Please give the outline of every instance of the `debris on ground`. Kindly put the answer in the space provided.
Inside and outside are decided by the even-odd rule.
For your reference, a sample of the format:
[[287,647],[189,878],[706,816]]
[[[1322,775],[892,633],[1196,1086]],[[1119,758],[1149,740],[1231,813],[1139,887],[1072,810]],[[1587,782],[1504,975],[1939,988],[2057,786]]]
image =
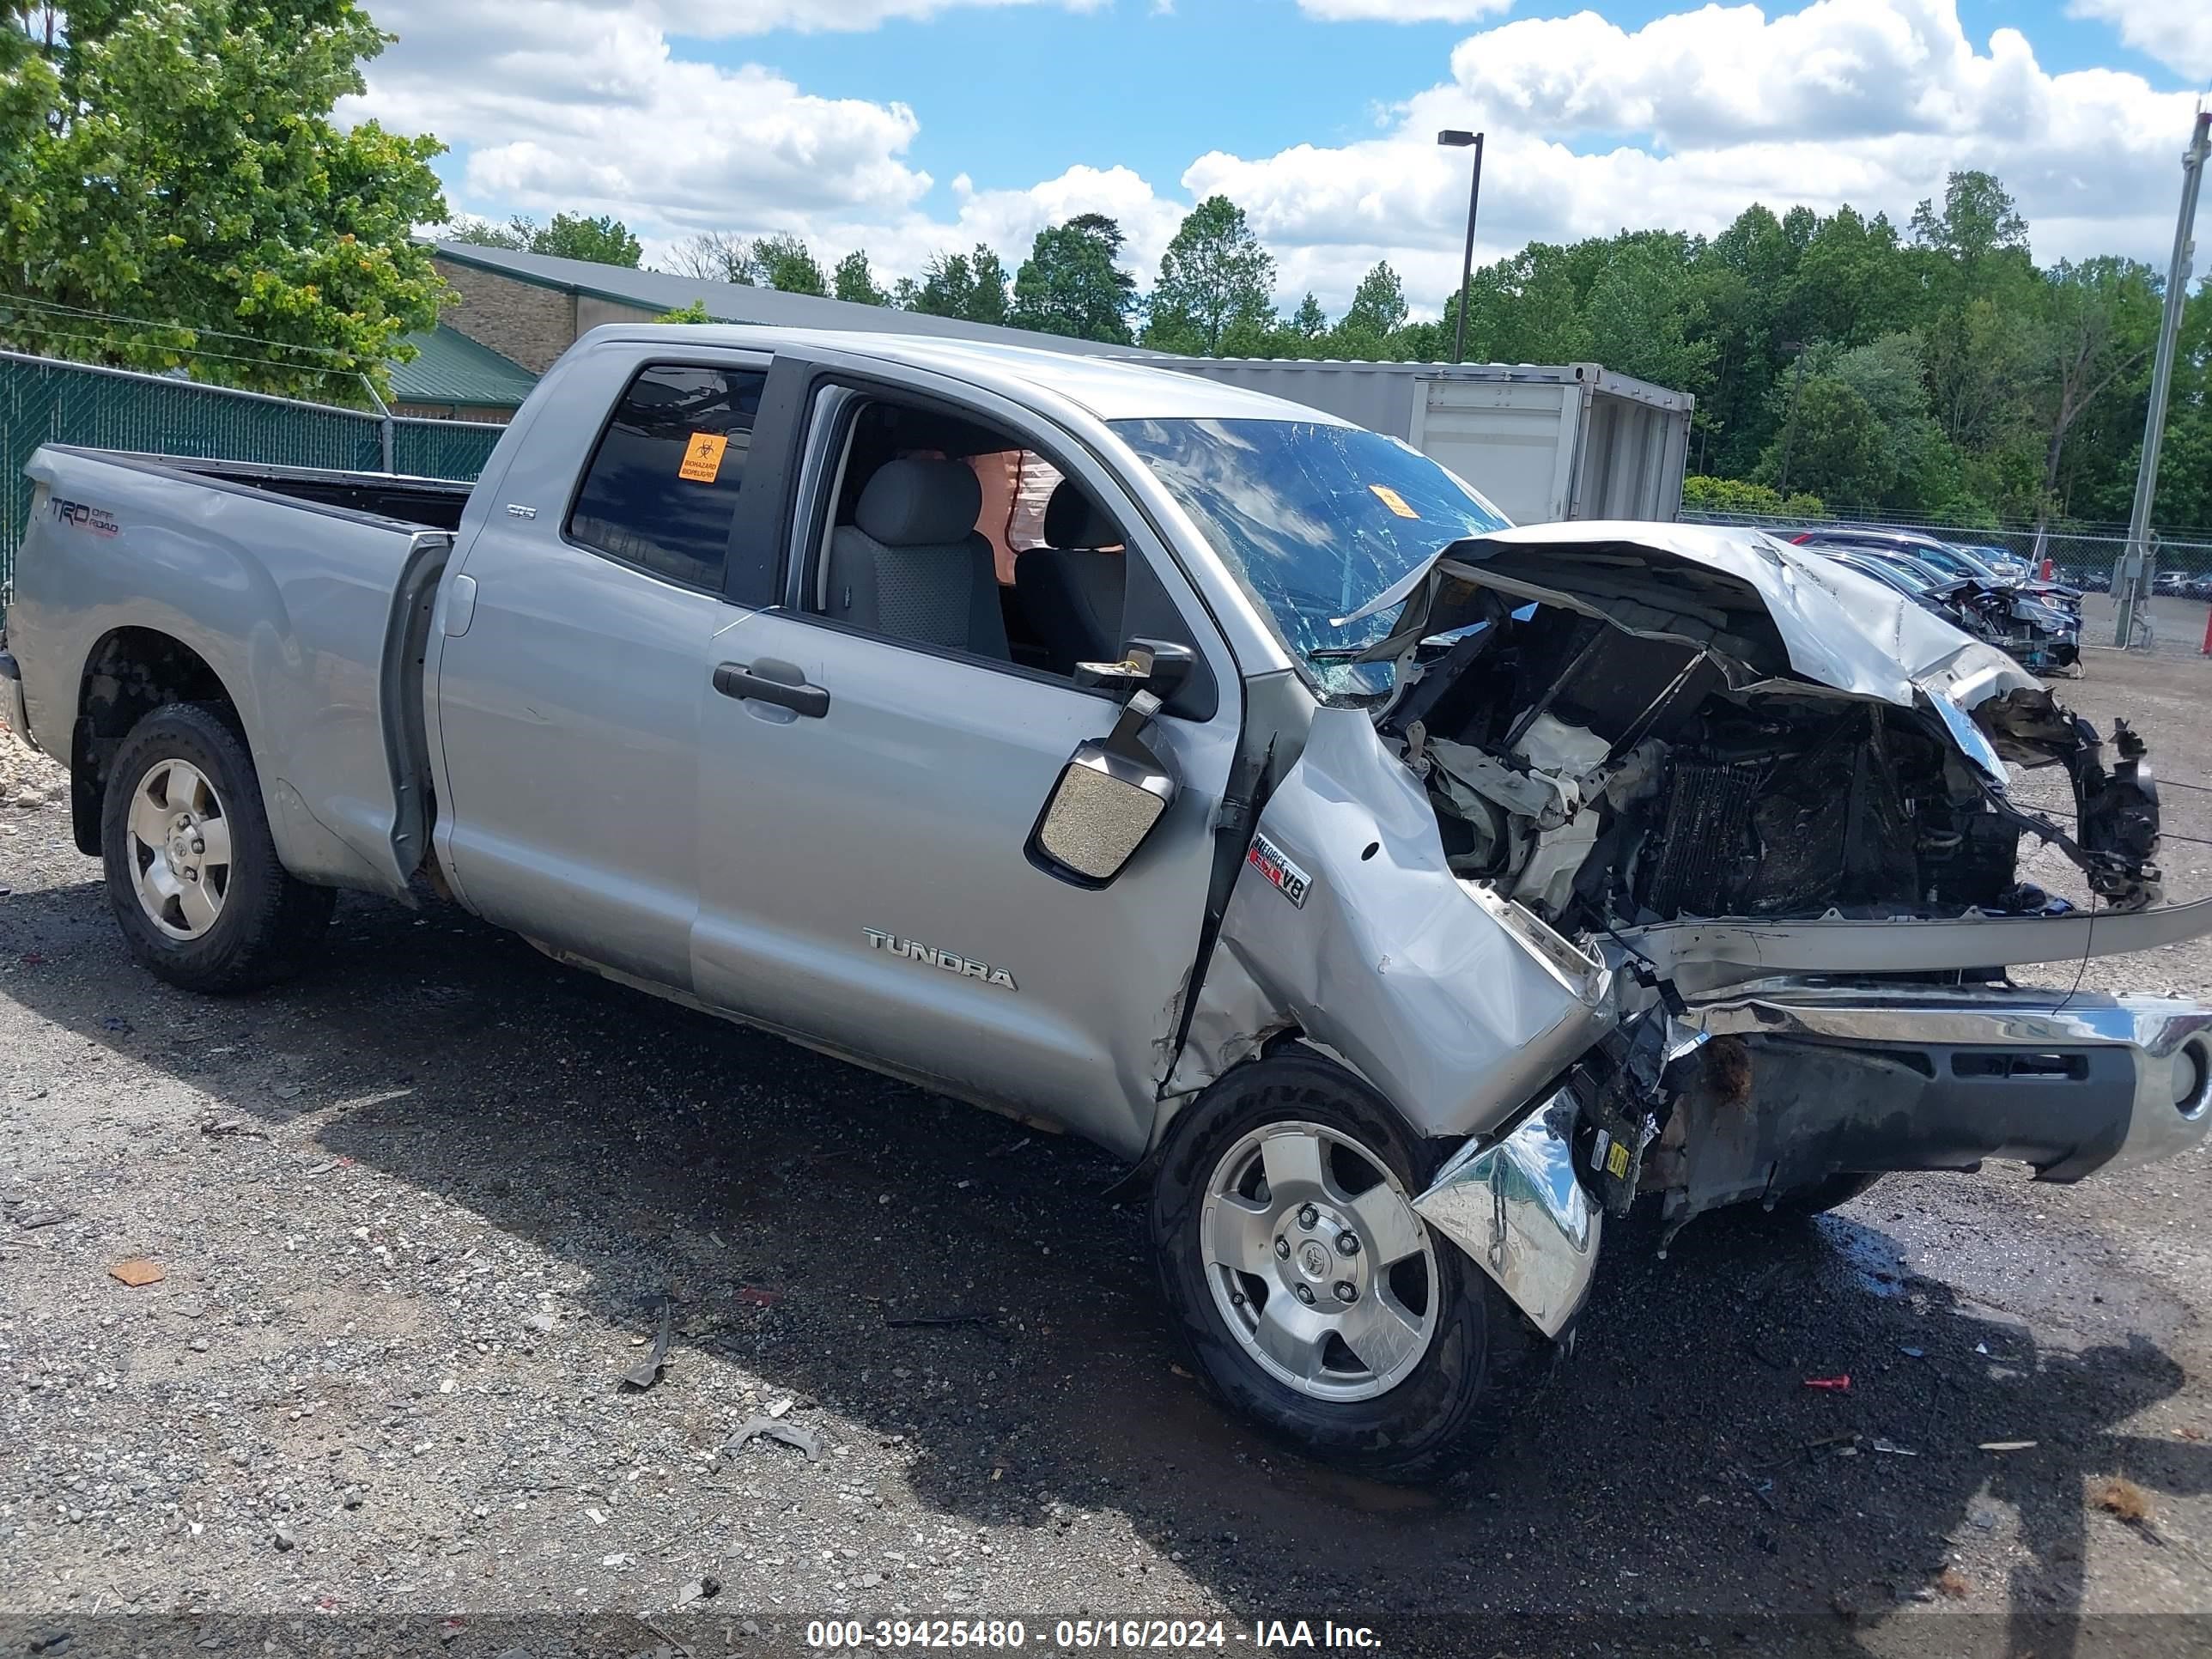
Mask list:
[[2095,1494],[2095,1506],[2130,1524],[2141,1524],[2149,1518],[2153,1509],[2150,1496],[2141,1486],[2124,1476],[2111,1478],[2100,1484]]
[[1979,1449],[1984,1451],[2004,1453],[2021,1451],[2034,1449],[2039,1443],[2034,1440],[2007,1440],[2003,1441],[1991,1441],[1981,1443]]
[[1972,1583],[1955,1566],[1947,1566],[1936,1580],[1936,1587],[1942,1594],[1954,1599],[1964,1599],[1971,1593]]
[[711,1575],[704,1575],[686,1583],[678,1592],[673,1605],[679,1609],[701,1601],[713,1598],[720,1593],[721,1587],[720,1580]]
[[1848,1392],[1850,1386],[1850,1377],[1846,1374],[1824,1377],[1808,1377],[1804,1380],[1804,1386],[1808,1389],[1834,1392]]
[[922,1328],[968,1327],[988,1328],[994,1325],[995,1320],[992,1315],[970,1313],[950,1313],[942,1315],[921,1316],[888,1318],[885,1322],[887,1327],[892,1328]]
[[1871,1443],[1871,1448],[1875,1453],[1911,1457],[1920,1455],[1919,1451],[1893,1443],[1887,1440],[1877,1438]]
[[234,1120],[226,1121],[210,1117],[201,1121],[199,1127],[201,1134],[209,1137],[247,1137],[265,1139],[270,1139],[266,1132]]
[[803,1426],[763,1413],[757,1413],[740,1425],[728,1449],[733,1453],[756,1437],[772,1439],[804,1452],[809,1462],[821,1462],[822,1451],[819,1437]]
[[128,1286],[139,1287],[161,1282],[166,1276],[163,1271],[155,1262],[143,1259],[133,1259],[113,1264],[108,1270],[109,1275]]
[[620,1381],[625,1385],[641,1390],[653,1387],[665,1366],[672,1336],[672,1298],[665,1295],[659,1298],[659,1314],[657,1329],[649,1354],[646,1358],[623,1373]]
[[58,1206],[46,1206],[26,1210],[15,1218],[18,1225],[27,1230],[52,1226],[74,1218],[76,1212]]

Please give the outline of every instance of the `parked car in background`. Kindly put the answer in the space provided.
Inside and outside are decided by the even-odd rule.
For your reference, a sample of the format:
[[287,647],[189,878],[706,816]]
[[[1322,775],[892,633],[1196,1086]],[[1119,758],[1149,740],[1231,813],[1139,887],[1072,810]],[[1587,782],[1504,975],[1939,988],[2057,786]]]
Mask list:
[[1826,547],[1849,546],[1904,555],[1917,560],[1955,579],[1972,580],[1989,586],[2014,590],[2035,596],[2047,603],[2078,605],[2080,591],[2063,583],[2045,581],[2027,572],[2017,577],[2005,576],[1975,553],[1921,532],[1889,526],[1822,526],[1790,535],[1790,539],[1801,544],[1816,541]]
[[1821,532],[1798,537],[1797,544],[1879,579],[1976,637],[2004,649],[2030,670],[2050,672],[2075,667],[2080,659],[2079,612],[2016,586],[1959,572],[1975,568],[1977,561],[1939,544],[1903,551],[1893,544],[1871,544],[1851,540],[1832,544]]
[[2018,582],[2033,579],[2038,574],[2028,560],[2008,549],[1984,544],[1951,543],[1952,546],[2005,580]]
[[2156,572],[2153,579],[2152,591],[2154,595],[2170,597],[2186,597],[2192,577],[2191,573],[2183,569],[2167,569]]

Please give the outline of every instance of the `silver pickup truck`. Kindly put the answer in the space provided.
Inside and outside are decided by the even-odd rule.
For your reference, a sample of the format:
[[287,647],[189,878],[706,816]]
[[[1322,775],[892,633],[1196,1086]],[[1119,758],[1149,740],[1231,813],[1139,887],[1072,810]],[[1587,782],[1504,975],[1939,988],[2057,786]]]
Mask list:
[[[1617,522],[1510,528],[1478,492],[1405,445],[1285,402],[1139,365],[937,340],[710,327],[610,327],[580,340],[523,407],[476,485],[45,447],[0,676],[11,722],[70,767],[78,846],[103,860],[113,912],[137,961],[172,983],[219,993],[263,984],[299,958],[345,887],[410,902],[434,891],[578,966],[1103,1146],[1146,1187],[1161,1285],[1205,1378],[1228,1402],[1319,1455],[1390,1478],[1424,1476],[1491,1434],[1534,1357],[1572,1335],[1608,1216],[1645,1199],[1669,1228],[1725,1204],[1819,1211],[1887,1173],[2015,1159],[2059,1182],[2196,1145],[2212,1103],[2212,1008],[2017,986],[2006,968],[2154,947],[2212,931],[2212,903],[2162,901],[2155,787],[2135,733],[2095,732],[2010,659],[1862,575],[1753,532]],[[2036,768],[2072,803],[2063,815],[2023,803]],[[2058,849],[2036,866],[2063,894],[2023,878],[2022,840]]]

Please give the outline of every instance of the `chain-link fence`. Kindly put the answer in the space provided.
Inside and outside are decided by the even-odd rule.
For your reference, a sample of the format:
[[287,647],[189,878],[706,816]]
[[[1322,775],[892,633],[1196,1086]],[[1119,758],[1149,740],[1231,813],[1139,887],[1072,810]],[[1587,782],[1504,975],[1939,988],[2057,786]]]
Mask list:
[[0,613],[4,611],[16,548],[27,522],[33,487],[22,469],[40,444],[51,442],[204,459],[363,471],[386,469],[388,435],[391,471],[469,481],[476,477],[505,428],[482,423],[397,417],[27,355],[0,351]]

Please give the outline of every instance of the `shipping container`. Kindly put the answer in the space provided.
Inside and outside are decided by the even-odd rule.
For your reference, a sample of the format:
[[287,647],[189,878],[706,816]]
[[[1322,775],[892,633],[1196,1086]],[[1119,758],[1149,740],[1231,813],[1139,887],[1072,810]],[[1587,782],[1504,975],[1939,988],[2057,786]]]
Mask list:
[[1146,362],[1228,382],[1317,408],[1373,430],[1403,439],[1470,483],[1516,524],[1595,519],[1673,520],[1678,514],[1694,398],[1690,395],[1611,372],[1593,362],[1550,366],[1156,357]]

